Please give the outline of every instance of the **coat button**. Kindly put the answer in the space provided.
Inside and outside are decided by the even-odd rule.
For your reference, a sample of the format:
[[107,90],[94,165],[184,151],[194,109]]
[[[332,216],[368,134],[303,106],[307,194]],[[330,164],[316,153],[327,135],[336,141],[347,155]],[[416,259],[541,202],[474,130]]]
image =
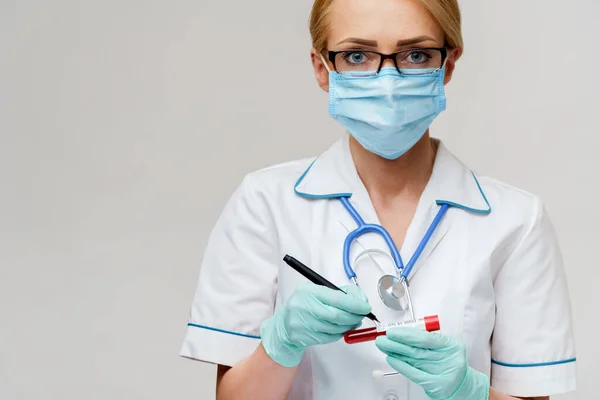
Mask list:
[[383,398],[385,400],[399,400],[399,398],[396,394],[395,392],[391,391],[385,394]]

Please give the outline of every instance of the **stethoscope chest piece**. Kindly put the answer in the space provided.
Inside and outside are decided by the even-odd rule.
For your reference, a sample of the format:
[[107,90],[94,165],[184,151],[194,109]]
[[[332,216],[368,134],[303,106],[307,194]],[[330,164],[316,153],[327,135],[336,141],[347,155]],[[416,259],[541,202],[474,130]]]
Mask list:
[[395,276],[391,275],[384,275],[379,280],[377,287],[379,296],[384,304],[391,309],[399,311],[406,311],[409,306],[406,296],[407,291],[405,285],[405,283]]
[[[340,197],[339,199],[355,221],[359,227],[355,230],[350,232],[344,241],[343,252],[343,259],[344,269],[347,276],[352,282],[356,284],[356,275],[350,263],[350,251],[352,243],[355,240],[361,235],[369,232],[381,235],[385,241],[390,251],[391,256],[397,269],[401,272],[399,277],[388,275],[383,276],[378,282],[378,293],[383,303],[391,309],[399,311],[408,311],[411,321],[415,321],[415,315],[407,280],[414,265],[433,234],[441,219],[449,208],[449,204],[443,204],[437,214],[418,246],[405,268],[404,266],[397,247],[388,231],[382,225],[366,224],[355,209],[350,203],[348,197]],[[368,249],[361,254],[370,252]]]

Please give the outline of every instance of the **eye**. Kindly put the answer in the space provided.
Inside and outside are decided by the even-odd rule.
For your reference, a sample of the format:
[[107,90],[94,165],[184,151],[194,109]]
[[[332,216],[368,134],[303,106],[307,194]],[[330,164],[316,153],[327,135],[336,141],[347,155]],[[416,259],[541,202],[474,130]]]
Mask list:
[[357,51],[355,52],[350,52],[344,53],[344,60],[349,63],[352,64],[359,64],[367,62],[369,60],[366,53]]
[[431,56],[424,51],[413,51],[407,55],[406,60],[411,63],[419,64],[426,63],[430,58],[431,60]]
[[380,56],[378,53],[358,50],[349,50],[347,51],[343,51],[336,54],[335,63],[336,71],[343,74],[346,74],[358,72],[362,73],[368,71],[377,71],[380,61]]

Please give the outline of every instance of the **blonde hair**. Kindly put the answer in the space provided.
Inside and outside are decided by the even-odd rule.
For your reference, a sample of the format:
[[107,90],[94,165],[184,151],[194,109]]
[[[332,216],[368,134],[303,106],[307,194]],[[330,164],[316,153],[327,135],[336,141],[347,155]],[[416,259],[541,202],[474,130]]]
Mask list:
[[[463,42],[461,24],[461,16],[457,0],[419,0],[423,5],[433,16],[437,20],[445,34],[446,46],[452,48],[463,49]],[[329,15],[331,11],[331,7],[334,0],[315,0],[312,9],[310,19],[310,31],[313,46],[318,53],[325,51],[327,46],[327,38],[329,30]]]

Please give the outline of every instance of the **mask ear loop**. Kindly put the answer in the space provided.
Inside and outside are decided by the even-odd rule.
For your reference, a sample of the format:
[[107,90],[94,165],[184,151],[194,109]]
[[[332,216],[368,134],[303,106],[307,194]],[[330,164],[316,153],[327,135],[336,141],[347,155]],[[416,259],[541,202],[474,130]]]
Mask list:
[[321,52],[320,57],[327,71],[330,73],[332,72],[329,67],[328,64],[324,58],[322,53]]

